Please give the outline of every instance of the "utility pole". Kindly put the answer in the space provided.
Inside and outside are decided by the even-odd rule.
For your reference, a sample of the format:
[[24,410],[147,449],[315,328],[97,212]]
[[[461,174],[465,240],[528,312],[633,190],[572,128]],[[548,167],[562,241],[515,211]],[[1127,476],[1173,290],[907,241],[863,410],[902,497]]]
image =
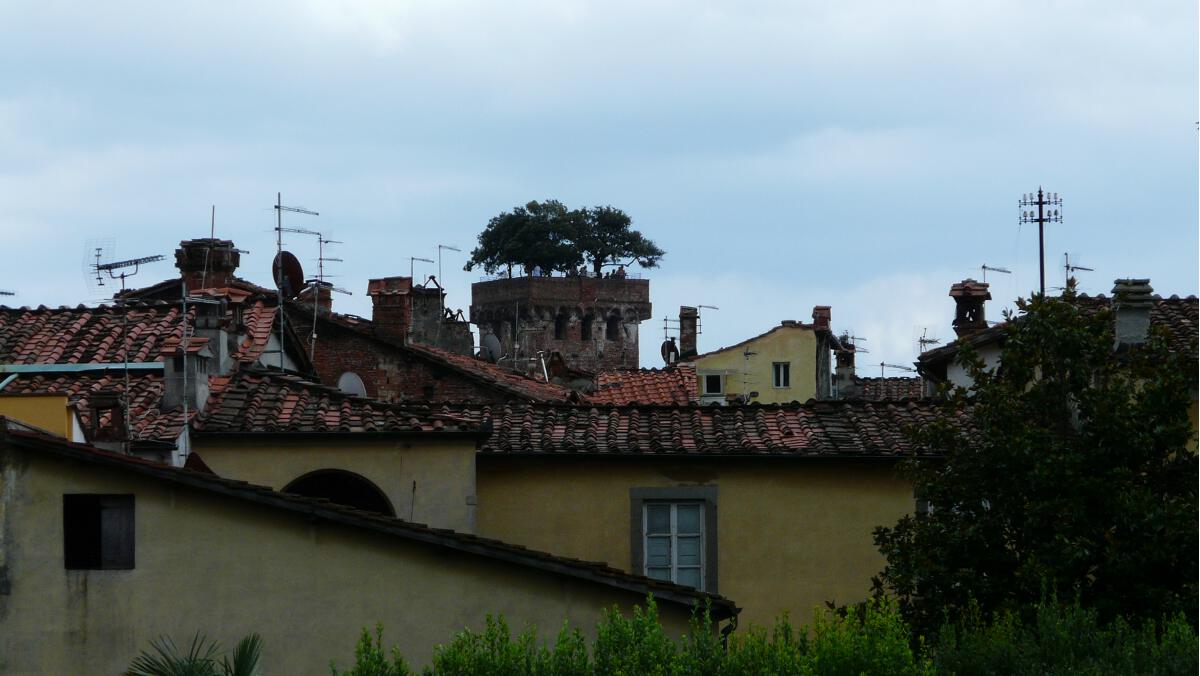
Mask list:
[[[1057,193],[1044,192],[1040,185],[1036,194],[1025,194],[1018,204],[1022,209],[1019,223],[1037,223],[1039,228],[1039,267],[1040,293],[1044,298],[1045,292],[1044,227],[1047,222],[1062,223],[1061,209],[1062,201]],[[1036,212],[1025,207],[1037,207]],[[1048,207],[1057,207],[1052,210]]]

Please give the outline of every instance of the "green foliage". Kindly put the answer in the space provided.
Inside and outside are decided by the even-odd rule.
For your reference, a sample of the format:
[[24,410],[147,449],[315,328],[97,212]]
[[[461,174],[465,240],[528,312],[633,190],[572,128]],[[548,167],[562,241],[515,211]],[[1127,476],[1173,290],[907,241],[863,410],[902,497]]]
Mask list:
[[[406,676],[411,673],[397,646],[392,648],[390,660],[382,645],[383,626],[380,622],[376,627],[374,638],[366,628],[363,629],[355,650],[355,664],[351,670],[342,672],[340,676]],[[339,672],[332,660],[329,667],[333,676],[339,676]]]
[[186,652],[182,651],[169,636],[161,636],[151,641],[151,650],[144,650],[135,658],[126,672],[127,676],[252,676],[258,673],[258,663],[261,653],[262,642],[258,634],[252,633],[241,640],[230,656],[223,656],[218,660],[219,644],[196,633]]
[[493,217],[478,237],[478,244],[465,266],[468,271],[479,265],[490,275],[504,268],[511,275],[513,266],[522,266],[531,272],[536,267],[544,271],[573,272],[586,260],[597,275],[603,266],[617,263],[626,258],[645,267],[654,267],[665,253],[639,232],[631,229],[631,219],[623,211],[610,206],[570,210],[556,200],[533,201]]
[[[1069,289],[1063,299],[1039,298],[1019,304],[1023,313],[1008,325],[999,368],[990,371],[970,349],[962,349],[959,359],[975,382],[970,389],[949,392],[943,419],[913,432],[917,442],[944,455],[945,462],[914,462],[908,467],[916,492],[928,502],[930,512],[905,517],[892,527],[876,529],[875,542],[888,561],[877,586],[897,595],[906,618],[917,634],[933,635],[946,613],[958,617],[975,603],[984,618],[1038,604],[1045,587],[1078,591],[1083,606],[1096,609],[1102,622],[1118,617],[1150,619],[1185,611],[1194,623],[1197,603],[1197,462],[1186,446],[1193,433],[1186,413],[1192,402],[1194,367],[1169,350],[1165,335],[1154,333],[1147,345],[1114,353],[1111,311],[1086,312]],[[970,414],[971,430],[961,424]]]
[[1183,616],[1178,615],[1159,625],[1149,620],[1135,628],[1119,617],[1102,626],[1096,610],[1083,608],[1078,601],[1064,606],[1052,599],[1035,605],[1032,621],[1024,624],[1017,613],[1002,611],[989,625],[977,605],[971,605],[959,623],[947,623],[940,632],[934,656],[938,671],[962,676],[1125,673],[1132,674],[1194,674],[1199,654],[1196,634]]

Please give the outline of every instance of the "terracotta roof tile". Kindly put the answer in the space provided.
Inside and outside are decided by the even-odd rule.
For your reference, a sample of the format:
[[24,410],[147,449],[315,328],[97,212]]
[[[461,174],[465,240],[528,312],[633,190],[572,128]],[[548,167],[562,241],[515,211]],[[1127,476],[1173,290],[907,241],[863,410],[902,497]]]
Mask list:
[[597,407],[515,403],[454,409],[448,405],[442,409],[474,420],[490,422],[492,431],[480,449],[483,454],[509,454],[734,455],[827,457],[897,457],[918,451],[904,436],[905,427],[927,423],[941,414],[934,403],[925,401],[876,402],[864,401],[810,401],[806,403],[735,406],[623,406]]
[[[85,431],[92,426],[91,397],[100,392],[125,393],[125,375],[121,370],[83,373],[55,374],[20,374],[3,388],[2,394],[52,394],[65,395],[79,417]],[[182,410],[160,411],[163,389],[163,375],[157,372],[131,371],[129,375],[129,418],[132,440],[160,441],[172,444],[182,431],[183,423]],[[108,420],[100,420],[100,427]]]
[[162,361],[159,352],[164,341],[170,338],[178,339],[181,334],[180,310],[178,306],[164,303],[149,303],[123,308],[107,306],[50,309],[43,306],[35,309],[0,307],[0,364],[27,364],[67,363],[71,364],[116,363],[126,361],[128,348],[128,361]]
[[651,404],[656,405],[684,405],[698,401],[698,389],[695,367],[690,364],[680,364],[662,369],[647,369],[602,371],[596,375],[596,390],[584,398],[587,402],[596,405]]
[[921,399],[926,398],[924,380],[919,377],[855,377],[854,381],[858,388],[856,394],[848,398],[876,401],[890,401],[906,399]]
[[346,394],[336,389],[277,372],[244,367],[228,377],[210,379],[210,396],[202,413],[193,420],[193,428],[199,433],[220,434],[273,433],[456,432],[474,432],[478,426],[464,419],[442,414],[426,405],[391,404]]

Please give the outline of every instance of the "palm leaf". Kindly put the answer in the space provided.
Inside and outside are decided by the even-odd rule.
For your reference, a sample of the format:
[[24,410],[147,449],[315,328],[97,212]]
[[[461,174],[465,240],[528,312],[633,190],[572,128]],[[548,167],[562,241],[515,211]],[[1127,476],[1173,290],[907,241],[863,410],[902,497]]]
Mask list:
[[261,637],[256,633],[251,633],[241,640],[232,653],[232,662],[227,658],[222,658],[222,665],[225,676],[256,676],[258,672],[258,664],[262,647]]

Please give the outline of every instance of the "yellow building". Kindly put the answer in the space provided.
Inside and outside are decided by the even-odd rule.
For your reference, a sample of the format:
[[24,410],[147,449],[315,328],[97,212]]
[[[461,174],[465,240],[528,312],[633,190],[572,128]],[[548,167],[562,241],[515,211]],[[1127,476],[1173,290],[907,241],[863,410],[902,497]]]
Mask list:
[[742,608],[741,623],[768,624],[785,611],[798,620],[808,620],[812,609],[830,600],[840,604],[864,600],[870,592],[871,579],[886,563],[871,541],[874,527],[892,524],[915,507],[911,485],[896,472],[896,461],[913,450],[901,428],[931,419],[934,407],[922,402],[886,403],[858,401],[733,407],[639,406],[588,409],[543,405],[493,407],[482,412],[494,427],[477,459],[478,534],[591,560],[600,560],[634,573],[690,584],[737,599]]
[[749,403],[786,403],[829,398],[832,378],[830,359],[833,339],[829,329],[830,309],[826,306],[817,306],[813,312],[813,323],[809,324],[788,320],[763,333],[733,345],[696,355],[689,354],[696,341],[687,335],[686,308],[681,310],[681,361],[694,367],[697,379],[696,390],[702,404]]
[[512,627],[540,626],[543,636],[556,632],[565,620],[589,633],[606,607],[631,608],[653,591],[669,634],[684,634],[692,607],[709,602],[721,621],[737,612],[730,600],[624,573],[603,566],[393,519],[240,482],[66,442],[44,434],[15,430],[0,418],[0,674],[120,673],[155,638],[165,634],[186,643],[197,631],[228,646],[252,631],[264,637],[263,668],[271,674],[326,674],[330,660],[348,667],[360,629],[383,622],[387,641],[398,646],[412,664],[427,663],[435,645],[449,641],[463,627],[482,628],[485,613],[502,613]]
[[0,417],[16,420],[69,440],[83,441],[80,425],[66,395],[60,394],[0,394]]

